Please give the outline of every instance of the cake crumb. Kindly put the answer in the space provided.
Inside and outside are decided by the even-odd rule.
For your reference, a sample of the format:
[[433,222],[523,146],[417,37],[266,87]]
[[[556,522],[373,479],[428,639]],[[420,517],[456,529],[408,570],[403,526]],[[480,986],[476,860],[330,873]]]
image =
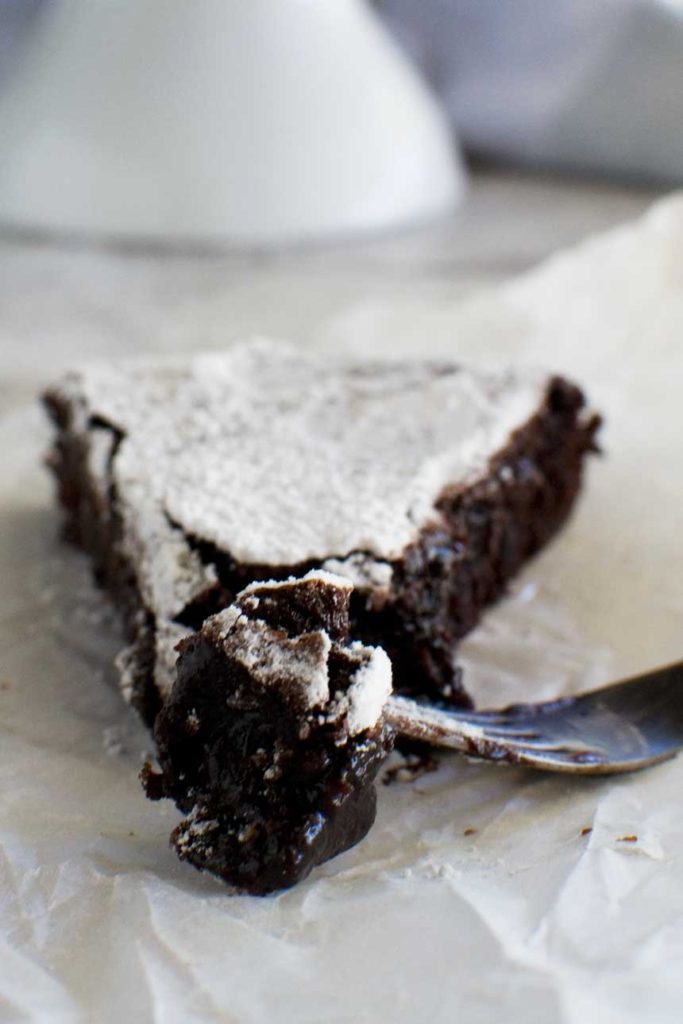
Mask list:
[[119,725],[114,725],[106,727],[102,731],[102,739],[105,752],[112,757],[119,757],[125,754],[127,751],[125,740],[126,736],[124,728]]
[[472,836],[477,834],[478,829],[472,827],[468,827],[463,830],[463,836],[468,837]]
[[591,834],[593,830],[593,828],[589,826],[585,826],[587,827],[582,828],[580,834],[582,837]]
[[187,716],[185,723],[185,730],[190,735],[194,735],[199,731],[200,725],[200,720],[195,710],[192,710]]
[[424,775],[435,771],[439,765],[438,757],[431,751],[418,754],[401,754],[395,751],[393,757],[400,758],[400,762],[385,769],[382,776],[382,783],[387,786],[397,782],[412,782]]
[[620,837],[618,841],[628,843],[634,843],[638,841],[638,836],[634,834],[630,834],[632,835],[627,835]]

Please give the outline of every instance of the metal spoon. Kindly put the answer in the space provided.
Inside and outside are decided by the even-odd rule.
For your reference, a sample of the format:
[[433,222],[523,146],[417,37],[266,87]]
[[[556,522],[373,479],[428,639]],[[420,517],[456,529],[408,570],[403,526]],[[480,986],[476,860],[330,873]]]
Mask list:
[[542,703],[513,705],[503,709],[477,712],[444,710],[420,704],[408,698],[394,696],[389,699],[386,711],[389,722],[400,735],[439,747],[458,750],[474,757],[514,763],[548,771],[582,774],[609,774],[637,770],[671,758],[683,747],[683,661],[577,696]]

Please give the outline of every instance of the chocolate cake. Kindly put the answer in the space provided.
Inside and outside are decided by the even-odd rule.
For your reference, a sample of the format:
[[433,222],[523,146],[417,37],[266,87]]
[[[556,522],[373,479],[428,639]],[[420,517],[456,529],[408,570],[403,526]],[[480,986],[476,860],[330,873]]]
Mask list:
[[313,867],[356,843],[365,835],[375,818],[375,776],[391,745],[392,733],[384,718],[384,707],[391,690],[391,665],[384,651],[349,640],[349,581],[318,570],[299,580],[250,584],[233,605],[206,620],[199,632],[180,642],[177,679],[154,727],[160,773],[147,769],[143,778],[151,798],[170,797],[188,816],[171,835],[180,857],[221,877],[239,892],[262,894],[287,887],[305,877]]
[[586,411],[581,391],[568,381],[528,371],[484,373],[436,363],[353,363],[305,354],[285,344],[254,342],[194,358],[102,366],[71,374],[47,393],[46,402],[59,431],[51,458],[67,520],[67,535],[91,554],[96,576],[122,608],[129,643],[118,659],[123,693],[152,725],[174,679],[175,647],[256,580],[285,580],[322,567],[353,583],[350,605],[351,635],[368,645],[382,645],[392,660],[396,691],[456,705],[468,704],[455,661],[455,646],[523,564],[566,519],[578,490],[584,456],[592,447],[598,418]]

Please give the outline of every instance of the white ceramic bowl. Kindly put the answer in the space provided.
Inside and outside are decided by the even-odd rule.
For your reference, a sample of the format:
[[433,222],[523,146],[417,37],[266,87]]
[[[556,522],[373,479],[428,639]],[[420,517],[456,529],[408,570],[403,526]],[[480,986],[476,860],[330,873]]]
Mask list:
[[364,0],[57,0],[44,17],[16,74],[0,97],[0,222],[97,236],[219,241],[242,244],[274,244],[374,230],[427,218],[451,208],[461,196],[464,180],[457,152],[443,116],[423,83],[388,36]]

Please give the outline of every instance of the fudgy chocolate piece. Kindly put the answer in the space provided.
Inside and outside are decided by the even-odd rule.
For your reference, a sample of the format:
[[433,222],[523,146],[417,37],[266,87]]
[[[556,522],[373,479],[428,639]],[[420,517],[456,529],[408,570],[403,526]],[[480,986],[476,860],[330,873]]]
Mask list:
[[447,365],[423,363],[356,364],[305,355],[288,346],[260,342],[192,359],[106,366],[71,375],[45,397],[58,431],[51,462],[57,476],[69,536],[91,553],[98,580],[113,593],[123,612],[130,643],[119,659],[123,691],[151,725],[172,685],[176,645],[254,580],[297,578],[320,566],[352,580],[351,635],[384,648],[392,658],[396,691],[453,703],[468,703],[455,664],[455,646],[525,561],[556,532],[569,513],[579,487],[584,456],[592,447],[598,418],[586,411],[581,391],[566,381],[529,372],[486,374]]
[[315,866],[360,841],[375,818],[375,776],[393,741],[382,711],[391,690],[391,666],[385,652],[348,640],[350,582],[315,570],[301,580],[252,584],[239,595],[234,605],[207,620],[197,634],[181,642],[176,683],[157,718],[154,731],[161,772],[145,771],[146,789],[152,798],[171,797],[187,816],[171,837],[180,857],[219,876],[238,891],[259,895],[294,885]]

